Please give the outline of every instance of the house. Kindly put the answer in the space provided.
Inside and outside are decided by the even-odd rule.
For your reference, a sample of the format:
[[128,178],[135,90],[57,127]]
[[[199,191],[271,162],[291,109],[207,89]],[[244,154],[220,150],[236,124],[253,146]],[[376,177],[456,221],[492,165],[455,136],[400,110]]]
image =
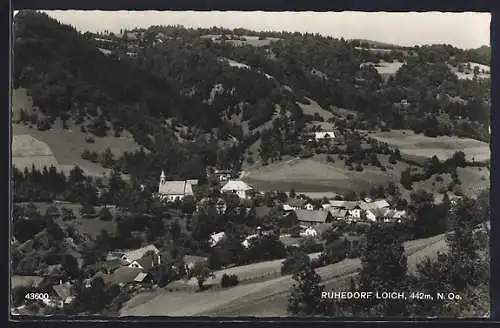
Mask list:
[[249,194],[254,189],[244,182],[240,180],[229,180],[221,189],[221,193],[233,193],[237,195],[240,199],[245,199],[249,198]]
[[125,266],[123,266],[114,271],[112,275],[106,279],[105,280],[122,287],[129,284],[134,283],[139,274],[143,273],[143,270],[139,268],[132,268]]
[[299,223],[303,224],[310,225],[327,222],[331,220],[331,216],[329,212],[330,211],[320,210],[313,210],[297,209],[299,210],[295,210]]
[[336,200],[330,200],[329,203],[331,208],[338,209],[348,209],[346,210],[353,209],[359,205],[359,201],[354,201]]
[[55,302],[55,306],[62,308],[65,305],[70,304],[74,299],[76,294],[75,292],[74,285],[69,282],[63,283],[61,280],[60,283],[56,285],[52,286],[52,288],[55,293],[56,297],[55,298],[49,301]]
[[310,227],[307,227],[305,231],[300,233],[300,236],[303,237],[315,237],[319,234],[317,232],[314,228]]
[[183,181],[165,181],[165,174],[163,170],[161,173],[159,186],[158,189],[158,196],[161,200],[165,200],[171,202],[178,200],[182,200],[185,196],[193,196],[194,194],[192,189],[192,185],[187,180]]
[[144,270],[148,270],[156,266],[161,264],[161,258],[159,254],[155,255],[150,254],[143,257],[137,260],[135,260],[129,264],[127,266],[131,268],[136,268]]
[[316,232],[317,234],[317,236],[321,236],[332,227],[332,224],[330,223],[319,223],[321,224],[317,224],[312,227]]
[[303,209],[305,204],[306,204],[306,200],[299,198],[290,198],[283,206],[283,210],[287,211],[291,211],[299,209]]
[[194,186],[198,185],[199,180],[197,179],[189,179],[185,181],[192,186]]
[[333,219],[340,220],[344,220],[348,214],[348,210],[344,209],[335,208],[331,207],[333,208],[329,208],[330,215],[331,215]]
[[211,247],[215,247],[218,243],[226,237],[226,236],[225,232],[220,232],[218,233],[214,233],[211,235],[210,236],[209,242]]
[[359,205],[360,208],[365,210],[380,209],[389,208],[390,206],[390,204],[385,200],[376,200],[378,201],[366,202],[360,202]]
[[[114,253],[119,255],[119,259],[125,264],[129,264],[142,258],[149,252],[151,252],[159,257],[160,252],[156,246],[152,245],[148,245],[138,249],[125,252],[122,252]],[[114,258],[111,258],[108,256],[109,260]]]
[[215,170],[214,175],[217,177],[218,181],[223,182],[228,181],[231,177],[232,174],[231,170]]
[[323,140],[328,140],[335,139],[335,132],[331,131],[324,131],[322,132],[314,132],[314,137],[316,141]]
[[251,244],[252,240],[259,237],[259,234],[254,234],[247,236],[243,242],[241,243],[245,248],[249,248]]
[[309,202],[304,205],[304,209],[312,211],[313,209],[314,211],[314,205],[311,203]]

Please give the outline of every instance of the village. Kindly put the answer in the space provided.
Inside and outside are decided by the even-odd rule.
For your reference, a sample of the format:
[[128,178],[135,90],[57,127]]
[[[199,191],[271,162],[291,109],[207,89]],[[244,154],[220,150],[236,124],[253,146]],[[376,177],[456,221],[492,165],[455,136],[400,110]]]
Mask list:
[[[346,199],[339,194],[332,198],[315,199],[293,191],[287,193],[258,191],[238,177],[238,173],[221,169],[208,169],[207,174],[210,186],[209,196],[199,198],[199,186],[197,178],[180,181],[166,181],[166,174],[162,171],[159,177],[158,188],[150,197],[168,207],[194,200],[196,204],[193,216],[208,212],[216,216],[223,217],[230,208],[243,208],[247,216],[251,212],[259,224],[247,224],[247,234],[241,238],[241,247],[248,249],[263,236],[275,236],[287,249],[302,248],[313,258],[318,259],[323,249],[324,239],[328,232],[337,230],[343,225],[344,235],[357,245],[362,235],[363,228],[375,222],[392,225],[408,225],[414,218],[405,210],[392,205],[390,197],[380,198]],[[121,292],[131,296],[141,292],[155,291],[158,287],[158,280],[164,270],[163,255],[169,249],[161,249],[151,243],[136,249],[116,249],[108,252],[104,261],[98,263],[93,267],[100,268],[92,275],[83,279],[85,288],[91,288],[93,280],[100,278],[104,283],[120,286]],[[173,279],[163,286],[166,290],[179,291],[197,291],[208,286],[219,288],[260,279],[270,279],[279,275],[283,258],[270,257],[271,262],[263,260],[262,268],[256,270],[254,264],[259,263],[259,259],[247,261],[238,271],[239,276],[225,274],[219,275],[211,272],[234,272],[235,265],[212,267],[210,257],[193,254],[187,254],[182,257],[181,265],[172,265],[171,269],[178,280]],[[51,266],[46,277],[28,276],[14,276],[13,281],[14,285],[27,285],[36,289],[44,285],[44,293],[33,293],[47,308],[63,309],[74,301],[75,293],[75,284],[60,264]],[[215,230],[209,234],[208,244],[212,248],[217,247],[227,239],[227,232]],[[27,303],[18,306],[14,311],[22,312]],[[452,204],[461,197],[452,196],[450,200]]]

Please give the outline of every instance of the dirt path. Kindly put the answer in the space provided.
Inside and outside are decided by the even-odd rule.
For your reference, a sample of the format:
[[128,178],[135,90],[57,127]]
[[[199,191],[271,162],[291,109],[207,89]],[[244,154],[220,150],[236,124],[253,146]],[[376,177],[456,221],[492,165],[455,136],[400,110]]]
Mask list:
[[[121,311],[121,316],[147,316],[151,315],[164,316],[222,315],[246,315],[253,316],[270,315],[274,316],[285,315],[286,306],[282,306],[286,299],[293,281],[290,275],[262,282],[242,285],[227,289],[201,293],[170,293],[164,290],[150,300],[135,306],[127,304]],[[445,247],[443,235],[404,243],[409,256],[408,262],[411,267],[426,256],[432,256],[439,250]],[[344,279],[358,270],[360,266],[360,259],[347,259],[338,263],[317,269],[323,280],[327,285],[340,283]]]

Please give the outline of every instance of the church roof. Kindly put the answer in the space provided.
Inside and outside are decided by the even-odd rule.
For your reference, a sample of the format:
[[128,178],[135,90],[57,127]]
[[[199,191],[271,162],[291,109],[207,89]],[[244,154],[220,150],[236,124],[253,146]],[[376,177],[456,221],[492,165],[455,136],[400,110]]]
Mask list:
[[193,195],[192,185],[186,181],[167,181],[163,184],[160,184],[159,188],[159,192],[160,194],[169,195]]

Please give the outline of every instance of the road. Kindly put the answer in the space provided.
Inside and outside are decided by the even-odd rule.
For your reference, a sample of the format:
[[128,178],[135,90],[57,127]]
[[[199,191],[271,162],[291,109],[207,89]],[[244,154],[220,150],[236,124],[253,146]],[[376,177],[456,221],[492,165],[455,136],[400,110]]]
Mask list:
[[[162,290],[150,296],[140,296],[144,298],[127,303],[121,312],[121,316],[198,316],[202,315],[211,316],[217,315],[248,316],[286,316],[286,301],[293,282],[291,276],[282,276],[274,279],[256,283],[244,284],[232,288],[198,293],[169,292]],[[337,263],[316,269],[327,289],[338,289],[345,285],[349,278],[357,274],[361,264],[359,259],[347,259]],[[432,257],[439,251],[445,252],[446,248],[444,234],[430,238],[406,242],[405,247],[408,257],[409,270],[414,270],[417,263],[427,256]],[[269,263],[263,266],[273,267]],[[240,268],[231,268],[235,270],[244,270]]]

